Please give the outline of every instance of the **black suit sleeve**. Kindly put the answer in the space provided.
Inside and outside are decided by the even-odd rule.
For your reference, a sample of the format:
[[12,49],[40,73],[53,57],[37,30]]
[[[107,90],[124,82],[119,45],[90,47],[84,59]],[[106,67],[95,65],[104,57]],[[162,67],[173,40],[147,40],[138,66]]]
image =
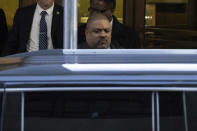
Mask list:
[[119,44],[120,43],[121,46],[126,49],[136,49],[140,48],[140,45],[138,33],[133,29],[130,28],[123,25],[119,25],[121,26],[117,26],[119,27],[114,29],[117,30],[113,32],[117,32],[111,37],[113,37],[112,40],[116,40]]
[[4,12],[1,8],[0,10],[0,54],[1,54],[4,47],[5,42],[7,39],[8,31],[6,19]]
[[2,55],[4,56],[14,54],[17,52],[17,48],[19,47],[17,47],[19,44],[19,38],[18,34],[19,36],[19,31],[18,27],[20,26],[20,14],[19,10],[17,10],[15,15],[14,17],[13,26],[10,32],[9,33],[8,39],[5,45]]
[[140,48],[140,45],[138,33],[133,29],[126,26],[118,21],[116,17],[113,16],[113,20],[112,35],[112,42],[118,42],[121,47],[127,49],[135,49]]

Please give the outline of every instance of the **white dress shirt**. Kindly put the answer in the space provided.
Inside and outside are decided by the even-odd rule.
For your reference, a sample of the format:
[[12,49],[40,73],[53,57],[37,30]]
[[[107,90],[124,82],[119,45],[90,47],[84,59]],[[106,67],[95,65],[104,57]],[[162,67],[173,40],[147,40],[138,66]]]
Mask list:
[[111,28],[113,27],[113,16],[112,19],[110,22]]
[[[39,50],[39,40],[40,24],[41,15],[40,13],[45,9],[43,9],[38,5],[40,4],[37,4],[34,14],[32,25],[31,29],[30,36],[27,46],[27,50],[28,52],[37,51]],[[52,7],[48,8],[50,9],[45,10],[47,12],[47,16],[46,14],[45,18],[47,25],[47,29],[48,45],[48,49],[53,49],[53,47],[51,35],[52,19],[53,15],[54,3],[53,3]]]

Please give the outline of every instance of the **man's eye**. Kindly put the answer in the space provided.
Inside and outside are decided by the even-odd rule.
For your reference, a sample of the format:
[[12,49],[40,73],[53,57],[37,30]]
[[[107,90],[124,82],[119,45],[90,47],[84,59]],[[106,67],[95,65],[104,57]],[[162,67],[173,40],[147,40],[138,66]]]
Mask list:
[[105,32],[108,33],[110,32],[110,29],[104,29]]
[[99,31],[101,30],[95,30],[92,32],[97,33],[101,32]]

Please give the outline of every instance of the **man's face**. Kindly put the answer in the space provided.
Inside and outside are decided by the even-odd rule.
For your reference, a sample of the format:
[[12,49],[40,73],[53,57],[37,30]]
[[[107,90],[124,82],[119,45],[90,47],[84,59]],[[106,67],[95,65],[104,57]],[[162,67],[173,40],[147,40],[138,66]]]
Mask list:
[[85,32],[86,34],[86,40],[89,48],[96,49],[105,49],[110,47],[111,39],[111,26],[109,22],[110,21],[104,20],[106,19],[102,19],[100,20],[96,20],[90,23]]
[[37,2],[42,8],[46,10],[46,9],[50,8],[53,4],[54,0],[37,0]]
[[96,0],[92,0],[92,2],[90,4],[90,9],[89,7],[90,14],[96,11],[97,12],[99,12],[105,15],[109,20],[110,22],[112,20],[112,16],[114,11],[114,9],[112,9],[111,5],[107,5],[104,1]]

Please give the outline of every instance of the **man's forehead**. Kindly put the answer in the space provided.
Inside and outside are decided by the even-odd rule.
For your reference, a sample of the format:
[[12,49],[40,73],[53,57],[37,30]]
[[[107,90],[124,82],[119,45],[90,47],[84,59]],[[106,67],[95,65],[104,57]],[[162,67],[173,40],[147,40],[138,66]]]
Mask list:
[[101,5],[106,4],[104,1],[98,0],[93,0],[92,4],[98,4],[100,5],[103,4]]
[[97,25],[102,25],[102,24],[106,25],[110,25],[109,21],[105,19],[101,19],[103,18],[96,20],[95,20],[91,23]]
[[106,28],[104,29],[108,28],[112,28],[111,27],[110,23],[106,20],[97,20],[95,21],[90,24],[92,27],[93,28]]
[[98,0],[93,0],[91,4],[92,7],[104,8],[109,6],[103,1],[99,0]]

